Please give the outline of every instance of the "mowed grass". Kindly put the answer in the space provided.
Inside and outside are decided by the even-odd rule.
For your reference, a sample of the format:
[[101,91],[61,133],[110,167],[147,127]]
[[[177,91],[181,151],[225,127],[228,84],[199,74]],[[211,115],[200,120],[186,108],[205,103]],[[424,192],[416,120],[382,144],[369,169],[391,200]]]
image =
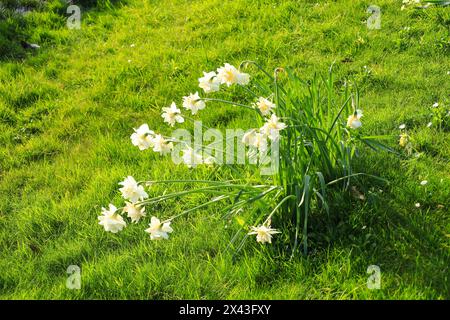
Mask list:
[[[437,101],[450,108],[450,8],[400,11],[401,1],[376,1],[381,10],[381,30],[369,30],[366,25],[368,1],[282,1],[148,1],[128,0],[100,10],[83,11],[81,30],[67,30],[63,17],[48,13],[33,13],[27,18],[32,31],[31,42],[39,43],[42,48],[22,61],[6,59],[0,62],[0,274],[0,299],[180,299],[450,299],[450,131],[427,127],[430,106]],[[152,152],[139,152],[130,142],[131,129],[145,122],[157,131],[170,134],[171,130],[162,121],[159,110],[174,101],[180,104],[182,95],[198,90],[197,79],[203,71],[210,71],[227,62],[237,65],[241,60],[256,60],[269,70],[280,66],[292,68],[301,77],[308,78],[315,72],[325,72],[334,61],[338,77],[353,77],[359,85],[364,114],[362,131],[368,134],[393,135],[387,143],[400,152],[401,156],[361,148],[355,171],[363,171],[388,179],[389,185],[367,180],[355,186],[366,200],[360,201],[350,193],[336,196],[333,211],[334,228],[323,241],[321,226],[310,223],[311,253],[290,260],[278,251],[250,241],[235,258],[226,248],[238,224],[222,220],[213,207],[173,222],[174,231],[169,241],[152,242],[144,231],[146,224],[130,225],[119,234],[106,233],[96,220],[102,206],[121,202],[117,183],[129,174],[140,180],[209,177],[211,169],[190,170]],[[251,114],[229,106],[211,103],[200,113],[204,124],[215,127],[251,127]],[[164,218],[206,200],[204,196],[147,208],[148,214]],[[405,123],[421,157],[407,157],[398,147],[398,125]],[[68,265],[80,265],[82,289],[73,291],[66,288]],[[378,265],[381,270],[381,290],[371,290],[366,286],[368,265]],[[244,92],[236,89],[222,95],[244,97]],[[215,174],[216,179],[231,173],[219,170]],[[160,186],[150,192],[157,194],[165,190]]]

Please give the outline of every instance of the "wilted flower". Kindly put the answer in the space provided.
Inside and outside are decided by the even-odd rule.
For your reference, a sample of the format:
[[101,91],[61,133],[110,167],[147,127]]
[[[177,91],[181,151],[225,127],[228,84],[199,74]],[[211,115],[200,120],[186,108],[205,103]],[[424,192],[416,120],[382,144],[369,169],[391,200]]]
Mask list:
[[267,99],[263,97],[261,97],[257,100],[259,101],[255,103],[255,107],[258,108],[263,115],[268,115],[271,113],[272,109],[276,108],[276,105]]
[[145,191],[143,186],[138,185],[138,184],[132,176],[128,176],[125,180],[118,184],[124,186],[118,190],[122,193],[123,198],[130,200],[132,203],[136,203],[138,201],[143,199],[148,198],[148,194]]
[[261,132],[262,133],[266,135],[269,139],[273,140],[277,140],[279,137],[279,131],[284,129],[287,127],[285,123],[279,122],[279,118],[274,114],[272,114],[272,115],[263,126],[260,130]]
[[256,242],[267,243],[271,243],[273,233],[274,234],[281,233],[275,229],[271,228],[270,225],[267,226],[263,225],[257,227],[253,226],[251,228],[252,231],[247,234],[252,235],[257,235],[256,240],[258,241]]
[[207,93],[219,91],[220,87],[220,81],[217,76],[217,74],[213,71],[208,73],[204,72],[203,71],[204,76],[198,79],[199,81],[199,87],[203,89],[205,93]]
[[182,149],[183,154],[182,158],[184,163],[190,168],[192,167],[196,167],[198,165],[203,163],[203,159],[202,155],[194,151],[192,148],[189,147],[183,150]]
[[201,110],[205,108],[205,103],[199,96],[197,91],[195,94],[191,94],[188,96],[183,97],[183,107],[186,109],[191,110],[192,114],[194,115],[199,111],[197,110]]
[[157,240],[168,239],[169,237],[168,233],[172,233],[174,231],[173,230],[170,226],[171,221],[162,223],[161,222],[158,218],[154,217],[151,218],[151,223],[149,224],[149,228],[144,231],[150,234],[150,239],[153,240]]
[[161,116],[164,118],[164,122],[166,122],[172,126],[174,126],[176,122],[177,123],[183,123],[184,119],[181,115],[181,111],[176,106],[175,102],[172,102],[171,106],[169,107],[162,108],[163,112]]
[[409,137],[408,134],[404,133],[403,132],[400,136],[399,145],[402,147],[406,147],[409,141]]
[[153,143],[153,151],[155,152],[159,152],[163,155],[170,153],[173,148],[173,143],[171,142],[167,142],[167,140],[161,135],[159,134],[155,136],[152,141]]
[[354,114],[349,116],[347,122],[347,126],[353,129],[356,129],[362,126],[360,119],[363,115],[361,110],[356,110]]
[[135,223],[137,223],[142,217],[146,216],[145,209],[145,207],[141,207],[133,203],[127,202],[126,201],[126,205],[123,210],[125,212],[126,212],[128,217],[132,219],[130,220]]
[[147,149],[152,146],[152,140],[154,133],[154,132],[150,130],[147,124],[142,124],[138,129],[134,129],[135,132],[130,136],[133,145],[137,146],[141,151]]
[[224,66],[217,69],[217,77],[219,80],[221,84],[227,84],[225,85],[230,86],[233,84],[239,84],[244,85],[248,84],[250,77],[247,73],[242,73],[233,66],[227,63]]
[[116,233],[120,231],[125,227],[126,227],[126,222],[124,221],[122,216],[117,213],[116,214],[117,208],[112,204],[109,205],[109,210],[106,209],[102,207],[102,215],[98,217],[99,223],[101,225],[104,227],[105,231],[109,232]]

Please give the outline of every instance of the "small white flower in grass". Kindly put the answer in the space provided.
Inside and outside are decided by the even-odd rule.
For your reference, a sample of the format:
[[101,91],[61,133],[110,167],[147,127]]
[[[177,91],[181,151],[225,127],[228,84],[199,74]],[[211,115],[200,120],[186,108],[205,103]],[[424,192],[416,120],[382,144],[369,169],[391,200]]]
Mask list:
[[101,225],[104,227],[105,231],[109,232],[116,233],[120,231],[125,227],[126,227],[126,222],[124,221],[122,216],[116,212],[117,208],[112,204],[109,205],[109,210],[105,208],[102,208],[102,215],[98,217],[99,223]]
[[247,234],[252,235],[256,235],[256,241],[262,243],[271,243],[273,234],[281,233],[281,232],[277,230],[270,227],[270,225],[266,226],[262,225],[257,227],[253,226],[251,228],[252,231]]
[[428,129],[429,128],[432,126],[432,122],[429,122],[427,125]]
[[424,186],[428,184],[428,181],[426,180],[424,180],[419,183],[423,186]]
[[274,114],[272,114],[272,115],[263,126],[262,128],[261,126],[260,132],[267,136],[269,139],[274,141],[278,139],[279,137],[279,131],[280,131],[286,128],[288,126],[284,123],[280,122],[278,117]]
[[141,151],[147,149],[152,146],[152,140],[154,133],[152,130],[150,130],[147,124],[142,124],[138,129],[134,129],[135,132],[130,136],[133,145],[137,146]]
[[401,129],[402,130],[406,128],[406,125],[405,124],[401,124],[399,127],[399,129]]
[[349,127],[353,129],[356,129],[362,126],[361,118],[363,115],[362,111],[360,110],[356,110],[356,112],[348,117],[347,123],[347,127]]
[[136,203],[137,201],[142,200],[149,197],[148,196],[148,195],[145,191],[143,186],[139,185],[138,184],[132,176],[128,176],[126,179],[118,184],[124,186],[118,190],[122,193],[123,198],[124,198],[131,201],[132,203]]
[[204,76],[198,79],[199,83],[199,87],[203,89],[205,93],[207,93],[219,91],[220,87],[220,81],[217,77],[217,74],[213,71],[211,72],[203,72]]
[[126,206],[124,207],[123,211],[126,212],[128,217],[132,219],[130,220],[135,223],[137,223],[141,218],[146,216],[145,209],[145,207],[141,207],[135,204],[128,202],[126,202]]
[[150,234],[150,239],[153,240],[157,240],[168,239],[169,237],[168,233],[172,233],[174,231],[173,230],[170,225],[171,223],[170,221],[161,223],[161,222],[158,218],[154,217],[151,218],[151,223],[149,224],[149,228],[144,231]]
[[255,107],[258,108],[263,115],[269,115],[276,106],[276,105],[267,99],[263,97],[261,97],[257,100],[259,101],[255,103]]
[[183,107],[188,110],[192,110],[191,111],[194,116],[198,111],[199,110],[201,110],[205,108],[205,103],[200,97],[197,91],[195,94],[191,94],[188,96],[183,97]]
[[232,65],[231,65],[227,63],[226,62],[224,66],[217,69],[217,77],[219,80],[221,84],[226,84],[227,86],[231,86],[232,84],[236,84],[245,85],[249,83],[250,77],[247,73],[242,73]]
[[194,151],[192,148],[189,147],[183,150],[182,149],[183,154],[182,158],[184,163],[190,168],[192,167],[196,167],[198,165],[203,163],[203,159],[202,155]]
[[432,107],[435,108],[439,107],[439,103],[437,102],[433,104]]
[[421,206],[421,204],[419,203],[415,203],[415,207],[418,208],[422,207]]
[[152,141],[153,143],[153,151],[161,153],[163,155],[170,153],[173,148],[173,144],[172,142],[168,142],[162,135],[159,134],[155,136]]
[[182,117],[180,109],[178,109],[174,101],[171,105],[170,107],[161,108],[163,112],[161,116],[163,117],[164,121],[165,122],[172,126],[174,126],[176,122],[177,123],[182,123],[184,122],[184,118]]

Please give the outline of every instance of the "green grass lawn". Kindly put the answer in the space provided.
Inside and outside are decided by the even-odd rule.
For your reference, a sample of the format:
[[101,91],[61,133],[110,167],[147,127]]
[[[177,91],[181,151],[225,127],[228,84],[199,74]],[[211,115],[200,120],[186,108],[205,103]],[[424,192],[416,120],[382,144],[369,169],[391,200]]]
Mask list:
[[[400,10],[401,1],[273,1],[216,0],[200,1],[149,1],[129,0],[82,11],[82,30],[68,30],[63,14],[33,11],[26,19],[31,43],[38,43],[42,49],[28,53],[24,59],[6,58],[0,61],[0,271],[0,298],[5,299],[431,299],[450,299],[450,128],[427,127],[431,106],[436,102],[450,110],[450,7]],[[214,207],[203,209],[177,221],[169,241],[150,241],[143,224],[131,225],[118,234],[106,233],[96,220],[102,206],[121,202],[117,184],[130,174],[140,180],[188,178],[201,179],[211,175],[211,169],[190,170],[152,152],[141,152],[129,142],[132,129],[146,122],[155,130],[170,134],[160,115],[160,110],[188,93],[197,91],[197,77],[227,62],[237,65],[243,60],[256,60],[270,71],[279,66],[292,68],[299,76],[308,78],[315,72],[324,73],[334,61],[338,78],[353,77],[358,84],[364,113],[362,132],[369,134],[393,136],[386,143],[398,151],[398,155],[361,148],[356,166],[363,171],[387,179],[389,184],[368,180],[356,186],[365,196],[364,202],[347,193],[337,195],[332,207],[334,229],[324,238],[318,225],[310,224],[311,248],[308,256],[299,255],[292,259],[273,248],[250,241],[237,256],[225,249],[239,224],[222,220]],[[200,114],[204,123],[212,127],[232,127],[249,128],[251,113],[225,105],[211,104]],[[204,201],[205,197],[197,197],[169,202],[147,210],[149,215],[167,216]],[[408,156],[397,144],[400,124],[406,124],[417,155]],[[366,25],[367,9],[372,3],[381,7],[381,30],[369,30]],[[73,291],[66,288],[68,265],[80,265],[82,289]],[[378,265],[381,270],[381,290],[371,290],[366,286],[368,265]],[[218,179],[231,173],[219,170],[214,173]],[[151,192],[164,192],[159,186]]]

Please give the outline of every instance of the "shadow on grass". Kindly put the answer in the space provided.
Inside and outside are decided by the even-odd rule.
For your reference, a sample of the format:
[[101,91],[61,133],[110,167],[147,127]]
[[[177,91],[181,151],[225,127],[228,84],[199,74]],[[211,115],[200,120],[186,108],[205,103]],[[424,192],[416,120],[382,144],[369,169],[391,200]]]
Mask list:
[[[365,195],[365,200],[356,199],[351,193],[337,195],[336,204],[331,211],[335,213],[329,222],[324,216],[311,217],[312,239],[316,247],[347,250],[351,249],[350,260],[355,262],[356,267],[362,272],[370,265],[378,265],[383,273],[395,276],[398,280],[398,288],[393,288],[394,283],[390,283],[386,289],[398,290],[403,288],[406,284],[433,291],[444,299],[450,298],[450,283],[448,279],[450,260],[448,248],[448,239],[445,235],[445,227],[448,214],[445,210],[435,205],[440,202],[437,198],[419,208],[414,207],[418,195],[411,186],[406,175],[400,169],[400,159],[386,162],[386,156],[377,155],[363,159],[359,165],[363,168],[371,167],[371,173],[383,177],[389,177],[390,185],[376,185],[372,182],[365,181],[357,186],[361,193]],[[372,187],[364,189],[368,185]]]
[[63,23],[65,18],[70,17],[66,9],[71,5],[76,5],[80,7],[82,13],[89,10],[96,10],[100,11],[113,9],[117,6],[126,4],[127,0],[51,0],[47,1],[39,0],[5,0],[0,3],[0,61],[16,60],[25,59],[28,54],[34,54],[37,50],[29,42],[36,30],[36,28],[30,20],[28,16],[30,12],[37,13],[44,15],[55,15],[60,17],[58,19],[50,18],[48,20],[57,20],[50,28],[62,28],[66,26]]

